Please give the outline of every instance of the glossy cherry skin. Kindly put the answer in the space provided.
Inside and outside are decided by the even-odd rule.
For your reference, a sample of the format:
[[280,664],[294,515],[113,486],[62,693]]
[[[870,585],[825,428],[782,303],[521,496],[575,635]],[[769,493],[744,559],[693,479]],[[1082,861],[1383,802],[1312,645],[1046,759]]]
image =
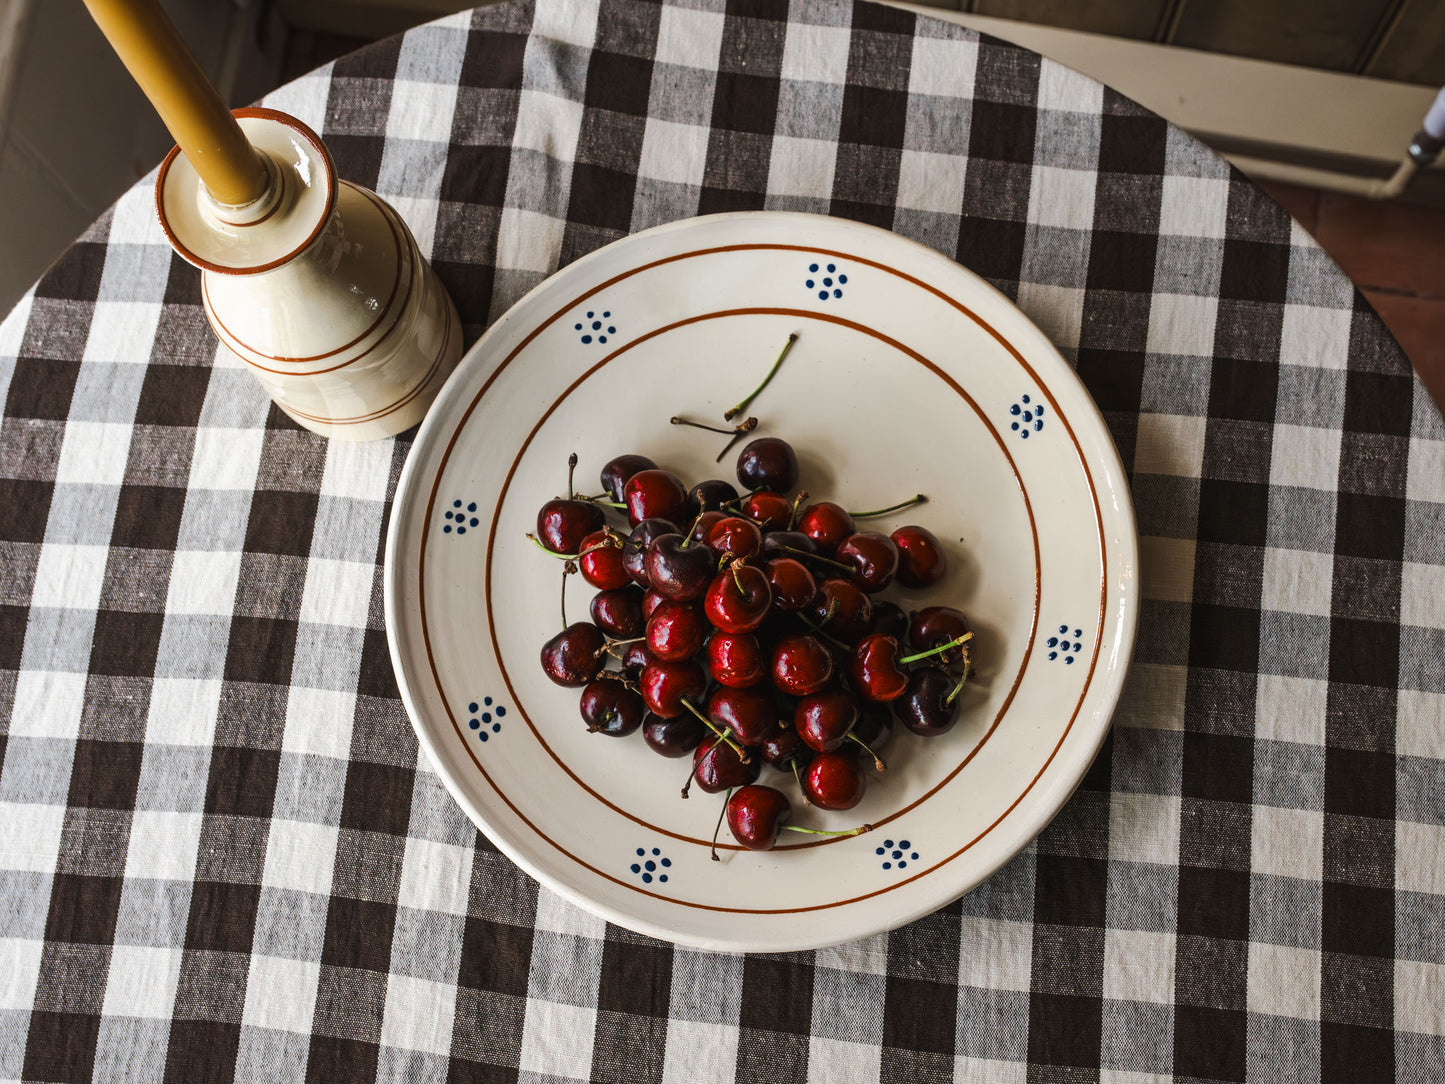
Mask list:
[[[882,752],[891,739],[894,727],[894,718],[888,709],[882,706],[868,704],[860,713],[859,721],[850,733],[874,753]],[[894,708],[902,701],[893,701]]]
[[946,573],[948,566],[947,555],[936,536],[926,528],[915,525],[907,525],[894,530],[890,536],[900,555],[896,578],[902,586],[912,589],[925,589],[936,585]]
[[859,710],[857,698],[835,686],[805,697],[798,702],[794,716],[794,728],[803,742],[817,752],[830,752],[840,747],[859,720]]
[[678,533],[678,528],[670,520],[656,519],[649,519],[640,522],[633,527],[623,547],[623,565],[632,581],[645,588],[652,586],[646,571],[646,557],[648,549],[655,539],[665,534]]
[[772,698],[768,693],[758,688],[736,688],[722,687],[715,690],[708,703],[707,714],[712,721],[727,728],[741,745],[752,746],[762,742],[776,724],[776,714]]
[[620,661],[622,671],[635,678],[639,676],[641,671],[648,665],[655,661],[655,658],[647,648],[645,641],[640,640],[627,644]]
[[809,762],[814,754],[813,750],[805,744],[794,729],[778,724],[760,744],[759,751],[766,763],[778,769],[790,772],[795,763],[800,769]]
[[564,687],[582,687],[592,680],[602,668],[605,660],[602,652],[606,639],[601,629],[589,622],[576,622],[547,641],[541,649],[541,662],[543,670],[553,682]]
[[762,490],[785,494],[795,488],[799,477],[798,461],[794,450],[787,441],[773,437],[762,437],[749,442],[739,454],[736,471],[739,482],[745,490],[755,491]]
[[799,561],[793,558],[779,557],[768,561],[766,568],[767,578],[773,594],[773,606],[775,610],[786,612],[800,612],[810,605],[817,592],[816,581],[811,572]]
[[772,592],[767,576],[760,568],[744,565],[736,565],[724,569],[714,577],[705,595],[704,608],[708,620],[716,629],[731,633],[749,633],[760,627],[769,614],[772,603]]
[[650,618],[652,612],[667,598],[650,588],[644,592],[642,604],[642,610],[644,619]]
[[815,755],[802,776],[804,793],[812,804],[824,809],[839,811],[852,808],[860,802],[866,789],[866,778],[857,758],[842,750]]
[[678,477],[667,470],[647,469],[633,475],[626,483],[622,497],[631,524],[635,525],[645,519],[660,518],[680,523],[686,519],[687,507],[687,491]]
[[785,637],[776,644],[773,650],[770,668],[774,684],[780,691],[793,696],[805,696],[820,690],[831,680],[834,672],[833,658],[826,648],[815,638],[809,635],[793,635]]
[[830,636],[849,644],[854,643],[870,630],[872,619],[872,602],[863,591],[847,580],[839,579],[827,579],[820,585],[809,609],[809,615],[815,624]]
[[762,530],[752,521],[740,516],[727,516],[714,523],[709,530],[706,539],[708,545],[718,557],[749,558],[761,553],[763,542]]
[[845,538],[855,533],[856,529],[851,515],[837,503],[824,501],[808,505],[803,510],[798,520],[797,529],[810,538],[824,555],[831,555]]
[[725,503],[738,500],[739,493],[731,483],[720,479],[711,479],[696,483],[688,493],[688,504],[689,514],[695,518],[700,512],[719,510]]
[[790,501],[782,494],[766,491],[761,491],[748,494],[742,501],[740,509],[744,515],[758,523],[764,531],[786,529],[791,521],[793,509]]
[[558,498],[544,503],[537,515],[536,536],[548,550],[554,553],[571,556],[580,553],[586,536],[606,526],[602,508],[589,502]]
[[601,590],[610,590],[623,587],[633,582],[623,564],[624,540],[614,532],[604,528],[585,537],[577,564],[584,580],[591,585]]
[[611,637],[618,639],[631,639],[641,636],[645,630],[646,620],[642,611],[643,591],[633,583],[623,587],[601,591],[591,600],[590,611],[593,622]]
[[625,485],[635,475],[644,470],[657,470],[657,464],[648,457],[635,454],[625,454],[616,457],[608,462],[600,471],[600,480],[603,491],[614,501],[620,502],[624,500]]
[[728,514],[717,510],[701,512],[693,519],[690,538],[692,542],[707,545],[709,536],[713,528],[720,522],[728,518]]
[[877,703],[893,701],[904,694],[910,677],[898,662],[901,648],[897,638],[879,633],[871,633],[856,643],[849,658],[848,668],[849,678],[859,697]]
[[894,636],[901,642],[905,639],[909,626],[909,618],[899,606],[886,600],[872,600],[872,617],[868,631]]
[[708,669],[713,679],[726,686],[734,688],[745,688],[760,684],[768,675],[768,659],[755,635],[744,633],[730,633],[718,631],[706,642]]
[[694,777],[701,790],[710,793],[718,793],[730,788],[743,786],[755,782],[761,770],[761,758],[753,755],[747,763],[742,762],[737,752],[728,743],[709,735],[694,751]]
[[647,648],[656,658],[670,661],[690,658],[701,649],[709,631],[707,621],[695,603],[664,600],[646,621],[645,632]]
[[727,801],[726,815],[730,831],[739,844],[748,849],[762,851],[771,850],[776,844],[784,825],[791,819],[792,810],[789,800],[782,792],[767,786],[752,784],[736,790]]
[[[955,640],[972,630],[965,614],[956,608],[943,606],[932,606],[917,611],[911,616],[908,634],[908,642],[911,649],[916,652],[932,649]],[[940,664],[949,664],[961,661],[968,653],[968,643],[940,652],[934,659]]]
[[683,601],[699,598],[706,592],[715,572],[714,556],[705,545],[684,540],[680,534],[662,535],[653,541],[649,548],[646,560],[646,571],[653,590],[666,598]]
[[615,678],[599,677],[584,687],[579,703],[579,710],[589,732],[619,737],[631,734],[641,726],[646,713],[641,695]]
[[835,554],[835,559],[853,567],[852,582],[866,593],[872,594],[882,590],[892,583],[899,566],[899,550],[890,537],[877,532],[858,532],[848,537],[839,545]]
[[945,733],[956,724],[960,711],[960,701],[956,696],[950,704],[949,699],[958,682],[940,669],[924,668],[911,674],[905,694],[893,703],[893,712],[908,729],[922,736],[935,736]]
[[665,719],[649,714],[645,720],[643,728],[644,740],[653,751],[667,758],[679,758],[692,752],[708,732],[706,726],[689,712],[674,718]]
[[763,536],[763,551],[764,555],[797,557],[801,554],[815,554],[819,551],[815,542],[806,535],[797,530],[770,530]]
[[674,718],[686,711],[683,700],[700,698],[706,690],[706,674],[694,660],[688,659],[676,661],[655,660],[643,669],[639,681],[642,696],[648,710],[661,718]]

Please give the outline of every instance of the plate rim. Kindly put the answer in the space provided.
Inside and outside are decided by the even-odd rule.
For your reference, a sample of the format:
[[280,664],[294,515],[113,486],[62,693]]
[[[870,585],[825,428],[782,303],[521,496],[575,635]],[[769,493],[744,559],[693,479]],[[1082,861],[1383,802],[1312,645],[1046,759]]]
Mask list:
[[[384,555],[383,605],[388,647],[400,696],[417,739],[453,800],[498,849],[536,881],[588,911],[634,931],[675,943],[713,951],[804,951],[845,943],[906,925],[973,890],[1018,855],[1055,818],[1087,774],[1111,728],[1132,659],[1140,609],[1137,523],[1128,477],[1114,440],[1092,395],[1047,335],[1006,295],[984,277],[936,249],[893,231],[835,216],[776,211],[738,211],[680,219],[618,238],[544,277],[513,304],[469,348],[433,401],[433,406],[448,399],[467,378],[468,361],[503,335],[535,298],[553,288],[559,276],[580,274],[624,244],[712,226],[791,221],[800,226],[824,224],[863,236],[909,247],[947,272],[964,275],[1022,324],[1035,340],[1031,345],[1051,357],[1074,382],[1081,402],[1071,409],[1102,436],[1089,455],[1080,446],[1080,462],[1090,474],[1090,459],[1103,477],[1095,482],[1099,496],[1113,497],[1110,517],[1099,521],[1105,608],[1111,593],[1118,594],[1117,639],[1095,714],[1101,721],[1077,756],[1078,769],[1048,780],[1038,798],[1016,823],[1017,841],[956,890],[952,882],[943,898],[900,909],[882,925],[813,937],[766,940],[700,935],[615,907],[544,871],[506,837],[508,833],[494,829],[470,799],[434,741],[408,681],[399,633],[404,590],[399,549],[421,462],[443,428],[442,414],[430,408],[413,440],[394,491]],[[1046,380],[1009,339],[976,313],[975,320],[1036,377],[1040,387],[1053,389],[1055,379]],[[1072,730],[1072,722],[1040,769],[1033,783],[1041,782]],[[1013,816],[1023,796],[998,819]],[[1087,683],[1078,703],[1081,709],[1090,687]],[[1101,640],[1097,651],[1106,654],[1110,645]],[[942,294],[939,287],[921,279],[925,286]]]

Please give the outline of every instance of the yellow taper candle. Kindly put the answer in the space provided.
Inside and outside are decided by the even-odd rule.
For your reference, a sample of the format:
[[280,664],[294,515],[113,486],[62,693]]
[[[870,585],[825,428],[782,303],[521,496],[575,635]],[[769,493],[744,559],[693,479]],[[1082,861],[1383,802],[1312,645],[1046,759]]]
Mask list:
[[237,206],[249,203],[264,193],[269,179],[262,161],[157,0],[84,0],[94,20],[153,106],[210,193],[219,203]]

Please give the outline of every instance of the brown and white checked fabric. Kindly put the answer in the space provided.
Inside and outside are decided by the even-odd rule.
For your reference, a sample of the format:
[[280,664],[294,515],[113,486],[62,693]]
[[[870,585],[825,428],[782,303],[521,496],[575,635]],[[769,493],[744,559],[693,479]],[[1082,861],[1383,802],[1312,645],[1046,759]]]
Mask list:
[[56,1081],[1019,1081],[1439,1082],[1445,1063],[1445,425],[1395,345],[1349,282],[1284,212],[1211,152],[1110,90],[1026,51],[888,8],[807,0],[535,0],[452,18],[369,48],[282,89],[269,100],[322,132],[344,176],[374,188],[401,210],[455,298],[471,339],[548,272],[625,233],[684,216],[745,208],[804,210],[863,219],[928,243],[992,279],[1053,336],[1102,407],[1131,475],[1142,535],[1144,605],[1135,667],[1110,740],[1070,805],[1025,853],[970,896],[902,930],[832,950],[781,957],[716,956],[671,947],[607,925],[540,889],[475,832],[419,755],[390,674],[378,572],[390,499],[409,441],[332,445],[288,423],[206,329],[196,273],[168,252],[143,181],[79,241],[0,327],[0,985],[0,1079]]

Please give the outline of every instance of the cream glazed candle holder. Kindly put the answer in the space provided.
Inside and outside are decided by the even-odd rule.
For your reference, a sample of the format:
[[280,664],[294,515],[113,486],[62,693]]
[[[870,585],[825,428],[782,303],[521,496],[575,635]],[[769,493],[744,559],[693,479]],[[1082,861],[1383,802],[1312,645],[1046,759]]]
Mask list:
[[362,440],[391,436],[418,423],[461,356],[462,336],[456,310],[398,213],[368,189],[338,179],[331,157],[318,136],[296,118],[270,109],[247,108],[232,114],[260,159],[267,178],[260,195],[240,207],[219,203],[179,146],[164,160],[155,185],[157,215],[170,243],[181,256],[201,270],[203,308],[223,347],[245,362],[280,408],[300,425],[331,438]]

